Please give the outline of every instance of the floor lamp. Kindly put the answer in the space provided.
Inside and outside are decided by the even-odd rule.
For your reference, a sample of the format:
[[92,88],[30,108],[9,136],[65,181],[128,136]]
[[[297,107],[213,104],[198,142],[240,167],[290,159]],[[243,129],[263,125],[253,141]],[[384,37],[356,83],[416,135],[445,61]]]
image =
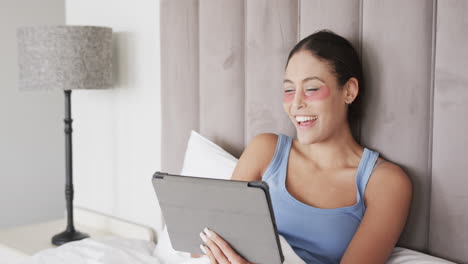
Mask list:
[[22,27],[17,30],[19,77],[19,90],[34,90],[57,89],[63,90],[65,95],[65,146],[66,180],[65,191],[67,215],[67,223],[66,230],[52,237],[53,245],[61,245],[71,241],[80,240],[90,236],[75,229],[73,219],[73,199],[74,193],[73,182],[72,149],[72,128],[71,107],[71,91],[75,89],[97,89],[110,88],[112,84],[112,29],[106,27],[84,26],[37,26],[33,27]]

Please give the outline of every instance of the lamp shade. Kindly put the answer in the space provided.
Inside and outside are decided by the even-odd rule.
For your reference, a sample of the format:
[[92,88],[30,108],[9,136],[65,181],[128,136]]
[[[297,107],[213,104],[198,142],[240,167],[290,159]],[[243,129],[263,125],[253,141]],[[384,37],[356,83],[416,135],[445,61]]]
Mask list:
[[35,26],[33,27],[22,27],[17,29],[19,77],[19,89],[25,90],[40,89],[61,89],[65,90],[80,89],[100,89],[112,87],[112,29],[106,27],[84,26]]

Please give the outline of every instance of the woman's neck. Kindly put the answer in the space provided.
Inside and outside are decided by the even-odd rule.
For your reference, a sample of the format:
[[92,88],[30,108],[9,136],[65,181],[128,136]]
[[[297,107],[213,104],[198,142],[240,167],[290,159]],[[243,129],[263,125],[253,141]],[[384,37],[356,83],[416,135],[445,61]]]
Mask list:
[[346,122],[342,128],[336,130],[336,133],[333,134],[325,140],[320,142],[304,145],[296,140],[295,148],[308,160],[314,163],[318,169],[323,169],[323,170],[347,167],[355,167],[359,162],[363,153],[363,149],[356,141],[353,137],[351,131],[349,124]]

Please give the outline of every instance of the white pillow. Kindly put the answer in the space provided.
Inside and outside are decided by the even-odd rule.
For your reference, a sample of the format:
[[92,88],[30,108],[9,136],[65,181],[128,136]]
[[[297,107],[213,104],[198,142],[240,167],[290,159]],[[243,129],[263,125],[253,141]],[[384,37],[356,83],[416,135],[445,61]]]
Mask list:
[[180,174],[187,176],[194,176],[207,178],[226,179],[230,179],[234,169],[238,160],[219,146],[208,139],[202,136],[192,129],[185,154],[183,166],[182,170]]
[[395,247],[391,255],[385,264],[454,264],[456,263],[436,257],[409,249],[400,247]]
[[[230,179],[237,163],[238,159],[233,156],[222,148],[203,136],[192,130],[189,139],[185,153],[183,167],[180,174],[186,176],[192,176],[208,178],[225,179]],[[153,255],[154,256],[158,257],[162,264],[166,264],[181,263],[190,258],[190,253],[180,252],[174,250],[171,244],[166,226],[165,224],[162,232],[158,239]]]

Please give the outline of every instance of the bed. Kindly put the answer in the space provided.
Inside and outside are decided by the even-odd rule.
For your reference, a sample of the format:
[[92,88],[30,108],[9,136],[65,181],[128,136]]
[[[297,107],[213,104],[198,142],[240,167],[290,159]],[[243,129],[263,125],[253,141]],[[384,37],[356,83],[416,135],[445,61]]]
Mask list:
[[[59,247],[42,250],[29,256],[12,248],[0,244],[0,264],[81,264],[95,263],[108,264],[209,264],[208,258],[191,258],[188,253],[175,251],[171,245],[168,233],[165,227],[159,235],[157,241],[151,228],[132,223],[121,219],[76,207],[75,211],[78,221],[78,226],[87,226],[86,230],[93,228],[105,229],[104,224],[107,228],[107,236],[97,236],[79,241],[68,243]],[[183,158],[182,175],[188,175],[224,179],[230,178],[237,162],[236,158],[216,144],[198,133],[192,129]],[[396,247],[386,264],[414,264],[418,263],[431,264],[448,264],[455,263],[402,247]],[[306,264],[294,252],[285,239],[280,235],[280,241],[283,254],[285,258],[284,264]]]
[[[468,184],[466,156],[468,151],[467,124],[460,121],[466,119],[468,94],[468,51],[465,46],[468,41],[465,13],[468,13],[468,5],[463,1],[441,1],[417,0],[413,1],[355,0],[258,0],[254,1],[210,0],[189,0],[183,1],[161,0],[161,80],[162,136],[162,170],[171,173],[188,172],[189,162],[186,158],[191,140],[198,140],[198,148],[217,148],[213,155],[235,161],[253,136],[260,133],[281,133],[295,137],[295,130],[282,109],[280,92],[284,65],[288,52],[299,39],[319,29],[327,28],[350,39],[360,52],[363,62],[368,90],[365,95],[366,113],[362,121],[353,125],[353,132],[363,145],[379,151],[383,157],[402,166],[413,182],[414,194],[410,215],[405,229],[387,264],[438,263],[468,263],[468,196],[466,192]],[[130,239],[125,236],[103,240],[88,239],[51,250],[43,251],[32,257],[18,256],[17,260],[27,264],[49,263],[120,263],[124,260],[128,263],[207,263],[205,259],[189,259],[186,253],[174,252],[168,243],[167,233],[163,231],[156,241]],[[15,257],[15,250],[0,248],[0,256]],[[291,254],[287,263],[301,263]]]

